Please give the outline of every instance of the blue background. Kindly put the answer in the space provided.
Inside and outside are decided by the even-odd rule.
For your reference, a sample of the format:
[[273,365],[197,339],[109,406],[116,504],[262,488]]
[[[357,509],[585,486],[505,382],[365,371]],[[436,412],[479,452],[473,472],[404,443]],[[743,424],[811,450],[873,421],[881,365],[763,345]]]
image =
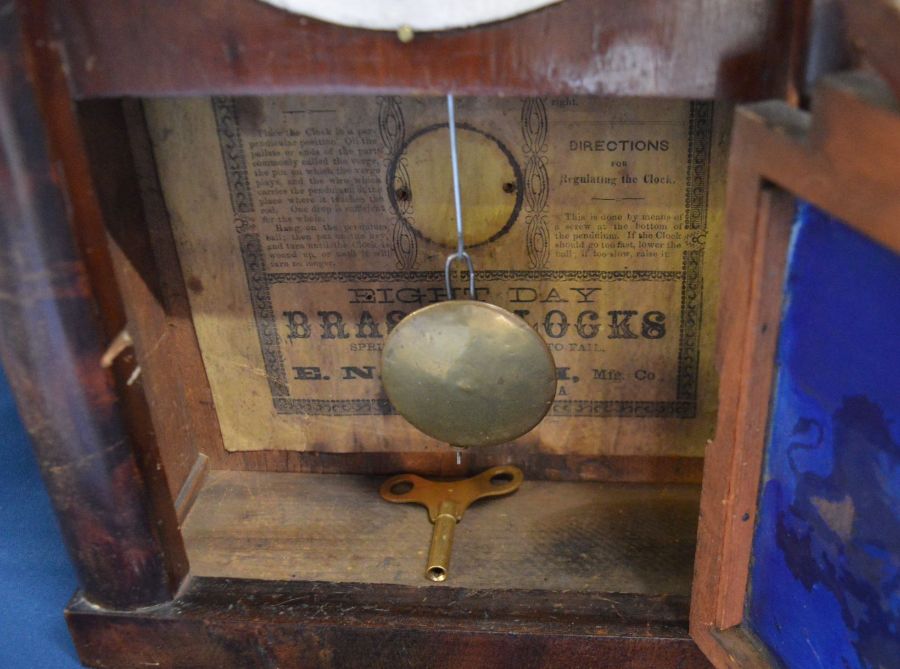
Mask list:
[[778,370],[755,537],[746,617],[752,629],[787,666],[793,669],[827,668],[900,667],[900,308],[900,258],[815,209],[805,205],[800,208],[789,261],[777,362]]
[[76,577],[68,558],[26,434],[21,424],[5,376],[0,368],[0,503],[0,669],[64,669],[80,667],[64,621],[63,609],[76,588]]

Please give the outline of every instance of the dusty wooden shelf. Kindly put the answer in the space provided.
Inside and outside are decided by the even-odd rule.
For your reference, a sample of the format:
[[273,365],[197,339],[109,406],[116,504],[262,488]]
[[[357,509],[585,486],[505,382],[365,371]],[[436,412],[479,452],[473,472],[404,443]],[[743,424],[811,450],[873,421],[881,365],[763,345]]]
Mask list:
[[699,498],[699,486],[526,481],[515,495],[477,503],[469,509],[457,529],[449,578],[445,585],[432,585],[421,576],[432,527],[422,506],[388,504],[377,495],[381,478],[358,476],[212,471],[183,527],[192,573],[198,576],[258,579],[397,584],[428,587],[462,587],[488,589],[538,589],[617,593],[689,595],[691,582]]

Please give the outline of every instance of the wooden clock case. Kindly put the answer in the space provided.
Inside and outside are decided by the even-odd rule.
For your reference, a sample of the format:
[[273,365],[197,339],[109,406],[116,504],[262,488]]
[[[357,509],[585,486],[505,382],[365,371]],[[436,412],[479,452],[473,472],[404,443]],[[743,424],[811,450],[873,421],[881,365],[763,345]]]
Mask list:
[[[325,25],[248,0],[174,2],[47,0],[8,4],[0,19],[5,50],[0,71],[0,119],[4,151],[2,245],[0,249],[0,347],[82,586],[65,612],[82,661],[89,666],[545,666],[686,667],[719,666],[767,666],[771,662],[740,626],[755,497],[775,329],[756,328],[777,318],[790,199],[794,194],[819,203],[896,249],[898,208],[889,181],[852,162],[830,172],[852,108],[857,129],[898,123],[873,77],[857,75],[829,81],[815,102],[816,122],[793,106],[802,95],[806,47],[815,40],[832,45],[829,35],[809,34],[810,3],[734,2],[726,9],[703,1],[616,3],[576,0],[494,25],[422,36],[404,45],[393,35]],[[472,473],[491,463],[468,456],[460,468],[448,456],[228,453],[223,450],[174,248],[136,98],[182,95],[354,92],[440,94],[450,89],[468,95],[592,94],[732,100],[781,99],[747,108],[737,116],[731,167],[720,358],[722,371],[718,436],[706,460],[693,605],[686,596],[516,587],[515,574],[496,574],[497,586],[475,588],[274,578],[258,558],[267,545],[248,549],[246,572],[197,574],[204,550],[185,528],[197,498],[217,485],[223,501],[256,485],[265,494],[273,473],[306,478],[309,491],[327,473],[352,482],[410,470],[432,475]],[[577,497],[592,485],[633,483],[648,499],[668,486],[699,488],[702,462],[689,458],[535,456],[524,464],[529,478],[592,482],[562,484]],[[604,40],[645,45],[638,63],[603,63]],[[887,204],[877,221],[839,194],[850,189]],[[258,537],[277,527],[263,512],[250,526]],[[122,352],[100,365],[118,335]],[[863,24],[871,15],[861,7],[850,18]],[[349,547],[353,537],[335,535],[337,545]],[[871,57],[876,63],[885,52],[875,43]],[[325,509],[309,497],[310,514]],[[803,178],[812,169],[825,181]]]

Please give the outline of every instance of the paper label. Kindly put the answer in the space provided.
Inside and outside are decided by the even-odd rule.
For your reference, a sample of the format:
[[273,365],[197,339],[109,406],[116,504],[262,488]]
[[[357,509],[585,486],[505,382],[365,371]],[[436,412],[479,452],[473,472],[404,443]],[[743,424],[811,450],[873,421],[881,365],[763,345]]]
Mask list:
[[[438,98],[358,97],[278,97],[149,102],[148,118],[208,374],[228,449],[415,450],[433,443],[395,414],[380,383],[380,352],[392,328],[414,309],[445,299],[443,265],[456,243],[445,102]],[[722,128],[710,102],[568,98],[471,98],[456,101],[465,234],[476,270],[477,297],[519,314],[549,344],[558,368],[559,393],[547,419],[522,441],[549,452],[700,454],[714,424],[715,382],[711,361],[722,180]],[[454,284],[463,291],[467,276],[457,272]]]

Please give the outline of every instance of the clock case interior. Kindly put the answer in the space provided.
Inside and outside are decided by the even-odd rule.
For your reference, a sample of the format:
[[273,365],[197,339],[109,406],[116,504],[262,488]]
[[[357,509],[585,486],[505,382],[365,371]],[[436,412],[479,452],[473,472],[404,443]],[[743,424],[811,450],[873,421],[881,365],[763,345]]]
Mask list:
[[[242,582],[289,582],[301,587],[363,588],[372,599],[418,597],[443,615],[459,592],[478,599],[479,615],[500,620],[529,613],[580,629],[614,629],[616,634],[666,637],[685,644],[702,472],[702,458],[662,455],[573,455],[507,448],[466,451],[458,465],[451,449],[417,452],[229,451],[224,447],[217,414],[193,322],[191,306],[141,100],[109,99],[78,102],[78,116],[104,216],[112,263],[134,346],[122,351],[113,364],[140,377],[122,387],[127,413],[150,458],[158,460],[161,486],[173,499],[183,559],[194,579],[225,579],[239,590]],[[440,478],[470,476],[492,465],[511,463],[523,468],[527,483],[512,497],[474,505],[457,528],[448,582],[434,586],[422,578],[431,527],[423,508],[385,503],[378,495],[379,484],[389,475],[405,472]]]

